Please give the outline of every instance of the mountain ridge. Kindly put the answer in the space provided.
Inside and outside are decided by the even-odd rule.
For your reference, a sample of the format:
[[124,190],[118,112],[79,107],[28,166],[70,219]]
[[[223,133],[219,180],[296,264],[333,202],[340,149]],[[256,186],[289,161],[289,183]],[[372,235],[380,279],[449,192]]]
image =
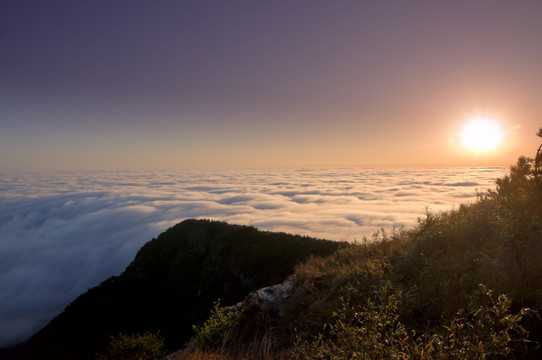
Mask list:
[[335,251],[341,243],[285,233],[261,231],[253,227],[229,224],[216,221],[188,219],[170,228],[141,247],[134,259],[119,276],[113,276],[82,294],[48,324],[24,343],[0,353],[1,359],[91,359],[105,348],[110,337],[122,332],[133,333],[148,331],[160,331],[165,339],[166,347],[172,349],[182,347],[192,334],[191,326],[205,318],[214,301],[220,298],[223,304],[232,305],[240,301],[249,293],[260,288],[281,283],[292,273],[295,265],[313,255],[327,255]]

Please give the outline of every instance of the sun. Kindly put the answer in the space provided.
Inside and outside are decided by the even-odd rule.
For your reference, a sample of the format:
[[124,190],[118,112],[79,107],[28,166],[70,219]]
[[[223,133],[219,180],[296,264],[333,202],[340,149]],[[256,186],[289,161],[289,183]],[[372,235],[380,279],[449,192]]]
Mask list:
[[504,136],[504,132],[499,122],[493,118],[485,117],[476,117],[470,119],[464,124],[459,133],[462,144],[466,149],[477,152],[489,152],[497,149],[502,143]]

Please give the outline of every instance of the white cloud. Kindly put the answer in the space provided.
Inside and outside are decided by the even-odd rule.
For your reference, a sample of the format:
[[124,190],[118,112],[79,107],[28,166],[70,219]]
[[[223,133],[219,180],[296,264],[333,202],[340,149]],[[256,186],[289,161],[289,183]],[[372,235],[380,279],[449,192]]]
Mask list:
[[20,341],[45,324],[81,293],[112,275],[119,274],[133,258],[140,246],[170,226],[186,218],[208,218],[241,224],[252,225],[265,230],[282,231],[336,240],[359,240],[382,227],[389,229],[395,225],[412,226],[427,207],[432,210],[444,210],[475,199],[477,190],[482,191],[493,186],[494,180],[507,171],[503,168],[470,169],[464,168],[440,169],[309,169],[205,171],[139,172],[94,172],[43,174],[0,174],[0,319],[0,346]]

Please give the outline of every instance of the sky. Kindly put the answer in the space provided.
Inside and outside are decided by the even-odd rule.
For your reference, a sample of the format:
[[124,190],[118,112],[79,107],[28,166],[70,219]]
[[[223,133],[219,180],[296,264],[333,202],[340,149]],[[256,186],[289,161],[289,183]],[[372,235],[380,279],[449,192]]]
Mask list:
[[[534,155],[540,140],[534,135],[541,125],[542,103],[542,1],[479,0],[435,1],[235,1],[139,1],[3,0],[0,4],[0,171],[173,169],[270,167],[511,165],[519,155]],[[463,123],[473,116],[493,117],[503,126],[504,141],[496,150],[483,153],[462,148],[458,134]]]
[[476,200],[476,192],[494,188],[495,179],[506,174],[506,167],[449,167],[445,168],[384,168],[362,169],[347,168],[202,170],[150,171],[82,171],[0,174],[0,347],[21,342],[46,324],[80,294],[110,277],[121,273],[143,244],[175,224],[187,218],[204,218],[257,227],[262,230],[279,231],[334,240],[361,241],[365,235],[370,241],[374,232],[384,228],[390,234],[395,226],[413,227],[426,210],[435,211],[446,210]]

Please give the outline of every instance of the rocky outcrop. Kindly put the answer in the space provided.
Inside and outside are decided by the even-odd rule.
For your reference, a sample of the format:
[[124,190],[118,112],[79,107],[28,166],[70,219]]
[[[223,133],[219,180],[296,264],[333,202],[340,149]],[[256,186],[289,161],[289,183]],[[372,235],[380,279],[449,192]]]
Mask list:
[[[289,297],[293,288],[293,281],[287,281],[280,284],[262,288],[251,293],[242,301],[232,306],[228,307],[226,311],[243,311],[244,315],[243,319],[245,331],[252,334],[258,331],[265,330],[272,323],[283,315],[283,307],[284,303]],[[181,359],[188,354],[193,352],[196,349],[193,343],[187,347],[170,354],[163,359],[166,360],[176,360]],[[265,318],[264,324],[262,324],[262,318]]]
[[243,301],[229,308],[233,311],[242,310],[248,307],[254,308],[256,306],[262,311],[267,311],[271,310],[278,311],[279,316],[283,314],[283,302],[290,296],[293,286],[293,282],[287,281],[277,285],[262,288],[249,294]]

